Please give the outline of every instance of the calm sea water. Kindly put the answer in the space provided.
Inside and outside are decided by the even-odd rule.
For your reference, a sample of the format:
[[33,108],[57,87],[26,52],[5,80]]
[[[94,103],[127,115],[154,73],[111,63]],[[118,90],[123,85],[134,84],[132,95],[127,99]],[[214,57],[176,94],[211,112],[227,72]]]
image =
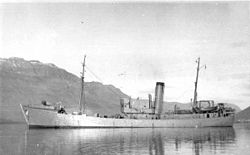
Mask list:
[[245,155],[250,154],[250,123],[246,124],[237,124],[232,128],[184,128],[146,129],[97,129],[28,129],[25,124],[0,124],[0,155],[17,155],[15,154],[28,155],[56,155],[85,154],[98,155],[102,154],[113,155],[113,154],[136,155],[147,154],[152,155],[175,154],[226,154],[224,155],[234,154]]

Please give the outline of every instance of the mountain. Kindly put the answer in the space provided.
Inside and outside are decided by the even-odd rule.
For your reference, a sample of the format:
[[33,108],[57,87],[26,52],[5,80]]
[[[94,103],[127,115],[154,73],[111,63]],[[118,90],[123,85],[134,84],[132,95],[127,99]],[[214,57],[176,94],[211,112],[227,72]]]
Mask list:
[[[22,117],[19,104],[25,104],[23,105],[34,104],[40,104],[42,100],[45,100],[52,103],[61,102],[66,108],[75,109],[77,110],[79,106],[80,83],[80,79],[76,76],[52,64],[46,64],[35,60],[27,61],[21,58],[11,58],[7,59],[0,59],[0,106],[0,120],[23,121],[23,117]],[[112,114],[120,111],[120,107],[119,103],[120,97],[127,97],[127,95],[123,93],[118,89],[111,85],[104,85],[98,82],[85,82],[85,91],[87,107],[87,112],[90,114],[98,113],[103,114]]]
[[250,121],[250,106],[240,112],[236,114],[235,119],[236,122],[241,122]]

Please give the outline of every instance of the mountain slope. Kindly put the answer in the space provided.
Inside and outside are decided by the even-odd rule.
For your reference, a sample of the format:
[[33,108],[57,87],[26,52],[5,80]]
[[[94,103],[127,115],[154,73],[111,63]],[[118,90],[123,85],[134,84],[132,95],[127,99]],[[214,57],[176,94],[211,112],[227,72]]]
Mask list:
[[[42,100],[45,100],[54,103],[61,101],[67,108],[71,108],[76,109],[78,108],[80,89],[80,79],[76,76],[64,70],[59,68],[52,64],[45,64],[38,61],[27,61],[23,59],[19,58],[11,58],[7,59],[0,59],[1,74],[0,75],[0,118],[2,119],[16,121],[23,121],[20,109],[19,104],[40,104]],[[87,109],[89,114],[97,113],[97,112],[102,114],[107,113],[111,114],[120,111],[119,98],[122,97],[128,97],[118,89],[111,85],[104,85],[100,83],[96,82],[87,82],[85,86],[86,101],[88,109]]]
[[242,122],[246,121],[250,121],[250,107],[247,107],[247,108],[236,114],[235,119],[237,121]]

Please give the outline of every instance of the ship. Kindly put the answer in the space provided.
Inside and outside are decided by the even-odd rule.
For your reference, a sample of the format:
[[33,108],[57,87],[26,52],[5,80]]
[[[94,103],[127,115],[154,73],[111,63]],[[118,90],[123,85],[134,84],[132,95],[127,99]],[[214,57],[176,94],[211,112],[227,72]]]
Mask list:
[[82,68],[83,68],[81,75],[81,89],[79,103],[79,111],[70,113],[60,104],[51,104],[45,101],[41,101],[41,105],[20,105],[25,121],[30,128],[191,128],[214,127],[233,127],[235,111],[232,107],[226,107],[225,103],[216,103],[212,100],[197,100],[197,93],[198,79],[200,67],[200,58],[197,59],[197,70],[194,93],[194,97],[191,101],[192,105],[192,109],[180,110],[176,105],[172,112],[163,112],[164,96],[164,92],[165,86],[164,82],[156,82],[154,100],[152,100],[152,95],[149,93],[147,103],[142,106],[134,106],[142,103],[138,100],[133,100],[130,98],[120,98],[120,106],[121,114],[112,117],[106,115],[102,116],[98,114],[91,116],[86,114],[86,106],[84,88],[84,83],[85,61],[86,56],[85,54]]

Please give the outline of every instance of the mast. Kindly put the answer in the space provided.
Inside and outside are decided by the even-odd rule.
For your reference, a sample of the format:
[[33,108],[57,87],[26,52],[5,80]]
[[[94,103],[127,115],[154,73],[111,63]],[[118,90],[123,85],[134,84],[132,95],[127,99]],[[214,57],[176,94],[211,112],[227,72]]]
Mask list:
[[200,67],[200,56],[197,61],[196,59],[197,64],[198,62],[196,77],[195,85],[194,94],[193,103],[193,107],[197,107],[197,93],[198,79]]
[[80,100],[80,104],[79,102],[80,106],[80,112],[81,114],[86,113],[86,104],[85,100],[84,85],[84,79],[85,67],[85,63],[86,55],[84,55],[84,60],[82,65],[83,69],[81,75],[81,89]]

